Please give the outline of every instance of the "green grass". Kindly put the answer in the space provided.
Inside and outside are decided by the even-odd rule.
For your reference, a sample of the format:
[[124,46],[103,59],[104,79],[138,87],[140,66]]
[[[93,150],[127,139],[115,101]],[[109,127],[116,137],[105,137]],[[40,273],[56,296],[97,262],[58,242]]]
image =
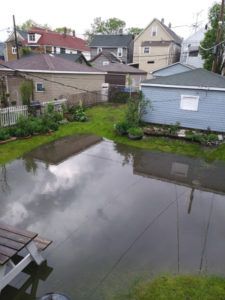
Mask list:
[[218,277],[206,277],[190,275],[181,275],[177,276],[169,275],[161,275],[161,276],[151,281],[140,284],[134,284],[127,294],[122,296],[118,296],[117,299],[136,300],[225,300],[225,279]]
[[38,146],[65,136],[78,133],[94,133],[119,143],[146,149],[150,149],[176,153],[193,156],[194,157],[201,157],[208,161],[219,160],[225,161],[225,145],[222,145],[218,148],[213,150],[209,147],[208,150],[202,150],[199,144],[193,143],[186,143],[182,141],[174,140],[158,137],[153,137],[137,141],[131,140],[124,136],[120,136],[116,135],[113,128],[113,124],[117,121],[123,119],[125,114],[125,105],[120,105],[116,106],[106,104],[86,110],[90,121],[83,123],[76,122],[61,126],[60,126],[59,130],[55,132],[50,136],[39,136],[26,140],[20,140],[6,144],[0,146],[0,164],[3,164],[21,156],[26,152]]

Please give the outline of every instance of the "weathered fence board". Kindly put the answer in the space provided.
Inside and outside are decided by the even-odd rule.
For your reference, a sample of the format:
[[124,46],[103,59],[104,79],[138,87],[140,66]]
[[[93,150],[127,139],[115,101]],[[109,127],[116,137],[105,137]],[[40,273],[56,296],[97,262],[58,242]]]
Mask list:
[[28,114],[28,107],[25,105],[21,106],[9,107],[1,109],[0,110],[0,125],[1,127],[5,127],[15,125],[20,115],[27,116]]

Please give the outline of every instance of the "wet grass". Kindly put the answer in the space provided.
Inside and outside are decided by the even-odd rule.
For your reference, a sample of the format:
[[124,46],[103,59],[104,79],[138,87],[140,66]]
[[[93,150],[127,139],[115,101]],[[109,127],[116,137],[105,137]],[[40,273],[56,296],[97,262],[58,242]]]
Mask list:
[[153,280],[140,284],[134,284],[129,291],[125,294],[121,296],[117,296],[116,299],[137,300],[202,300],[225,300],[225,279],[218,277],[206,277],[190,275],[181,275],[177,276],[169,275],[163,275]]
[[26,140],[15,141],[4,145],[0,145],[0,164],[3,164],[21,156],[26,152],[38,146],[65,136],[78,133],[93,133],[114,141],[120,143],[145,149],[150,149],[176,153],[187,155],[194,157],[201,157],[208,161],[219,160],[225,161],[225,144],[216,149],[209,148],[204,151],[197,143],[188,143],[181,141],[158,137],[151,137],[136,141],[130,140],[126,137],[116,135],[113,129],[113,125],[116,121],[124,118],[125,112],[125,105],[116,105],[105,104],[87,110],[89,121],[84,123],[75,122],[60,126],[59,130],[55,132],[50,136],[39,136]]

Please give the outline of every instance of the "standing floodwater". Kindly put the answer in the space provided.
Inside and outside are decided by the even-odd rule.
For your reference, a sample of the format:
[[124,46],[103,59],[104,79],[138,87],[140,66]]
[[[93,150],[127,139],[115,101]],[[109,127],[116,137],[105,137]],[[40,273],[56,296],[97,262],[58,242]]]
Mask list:
[[186,272],[225,274],[225,162],[208,163],[202,160],[179,155],[140,149],[116,144],[92,135],[79,135],[66,138],[35,149],[23,157],[0,168],[0,221],[36,232],[51,239],[54,243],[44,252],[47,262],[40,268],[30,265],[31,280],[27,281],[29,274],[21,274],[12,286],[3,290],[0,300],[28,299],[33,300],[49,292],[59,292],[68,296],[72,299],[110,299],[122,290],[127,289],[133,280],[154,276],[162,272],[188,273]]

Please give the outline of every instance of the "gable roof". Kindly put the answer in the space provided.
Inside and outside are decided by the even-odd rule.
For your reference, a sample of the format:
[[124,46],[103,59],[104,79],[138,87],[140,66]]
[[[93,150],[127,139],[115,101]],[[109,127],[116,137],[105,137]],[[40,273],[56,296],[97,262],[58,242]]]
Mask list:
[[111,64],[99,67],[98,68],[99,70],[110,73],[125,74],[142,75],[147,75],[147,72],[133,67],[122,63],[113,63]]
[[136,36],[135,40],[137,40],[142,34],[144,32],[152,25],[152,23],[156,21],[157,22],[161,25],[164,30],[168,33],[171,38],[176,44],[181,45],[182,41],[182,38],[181,38],[170,28],[163,23],[161,22],[156,18],[154,18],[143,31],[141,31],[139,35]]
[[176,62],[176,63],[171,64],[162,68],[160,68],[156,70],[155,70],[151,73],[154,74],[160,71],[172,68],[175,66],[180,65],[184,67],[185,67],[190,70],[195,69],[196,69],[196,67],[186,64],[184,64],[180,62]]
[[[17,28],[16,33],[17,31],[17,37],[22,38],[20,39],[25,40],[27,37],[27,32],[22,30],[18,30]],[[11,32],[9,36],[6,41],[7,42],[9,42],[15,39],[14,32]]]
[[[27,72],[50,73],[83,73],[104,74],[97,69],[83,64],[72,62],[70,60],[55,56],[51,54],[40,54],[38,55],[33,55],[16,60],[7,62],[3,64],[6,68],[0,65],[0,70],[9,71],[17,70]],[[11,67],[14,70],[10,70]]]
[[85,41],[81,39],[67,34],[67,35],[62,34],[49,30],[37,27],[35,27],[28,31],[28,35],[30,33],[36,33],[41,35],[41,36],[37,43],[28,43],[28,41],[26,38],[22,43],[28,45],[49,45],[58,47],[62,47],[76,50],[85,51],[90,51],[90,49],[87,45]]
[[110,52],[103,51],[101,52],[91,59],[88,61],[91,62],[95,61],[98,57],[102,56],[102,55],[112,63],[115,62],[121,62],[121,60],[117,58],[115,54]]
[[147,80],[142,81],[141,85],[153,86],[176,87],[188,88],[209,89],[220,89],[225,91],[225,77],[220,75],[204,69],[200,68],[196,69],[181,73],[173,75]]
[[95,35],[89,45],[91,47],[128,47],[130,43],[133,39],[134,38],[133,35],[130,35],[119,34],[115,35]]
[[24,40],[25,39],[27,38],[27,32],[22,30],[17,30],[17,31],[21,36]]

